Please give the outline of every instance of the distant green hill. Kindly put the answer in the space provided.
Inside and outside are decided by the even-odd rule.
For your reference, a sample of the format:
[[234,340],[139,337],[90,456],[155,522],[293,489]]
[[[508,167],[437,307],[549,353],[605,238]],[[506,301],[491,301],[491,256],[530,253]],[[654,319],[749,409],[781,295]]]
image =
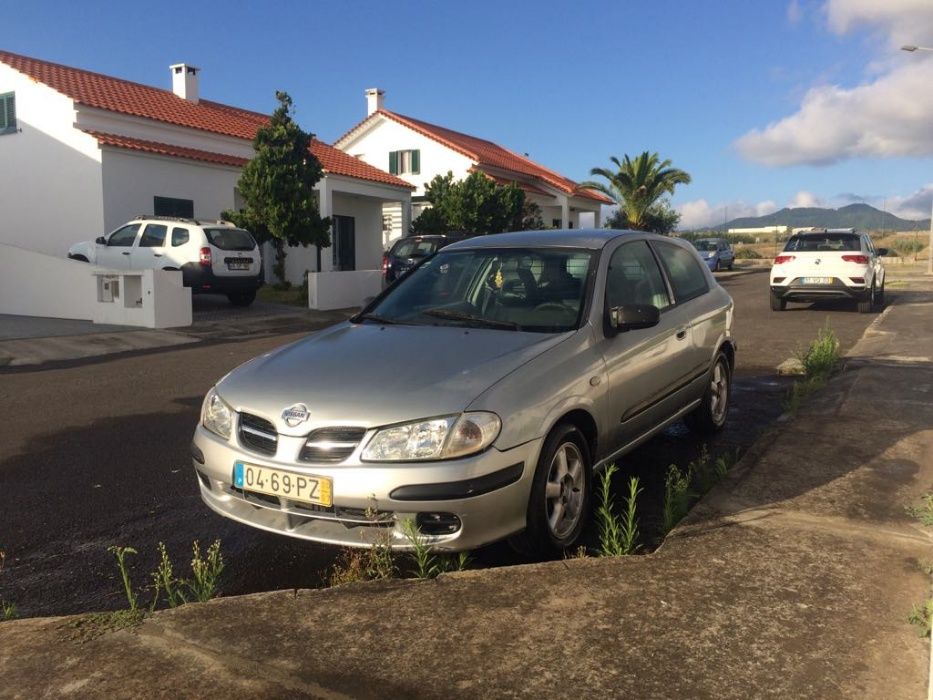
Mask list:
[[765,216],[738,218],[718,226],[713,229],[720,231],[732,228],[752,228],[768,226],[810,227],[845,228],[851,227],[862,230],[910,231],[915,230],[929,230],[930,219],[917,221],[902,219],[864,203],[855,203],[838,209],[820,208],[785,208]]

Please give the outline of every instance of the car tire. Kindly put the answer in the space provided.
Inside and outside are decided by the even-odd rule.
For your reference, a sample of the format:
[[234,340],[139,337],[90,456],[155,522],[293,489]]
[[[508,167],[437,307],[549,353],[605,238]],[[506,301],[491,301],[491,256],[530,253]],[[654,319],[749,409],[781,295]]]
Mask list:
[[729,264],[727,268],[729,271],[733,271],[734,267],[734,258]]
[[526,517],[526,530],[510,538],[510,545],[520,553],[537,558],[554,556],[572,548],[579,542],[589,515],[592,492],[592,464],[588,444],[580,430],[572,424],[562,423],[554,428],[544,442],[533,479]]
[[227,294],[228,299],[233,306],[242,307],[246,307],[253,303],[257,294],[255,290],[250,291],[234,292]]
[[690,429],[698,433],[707,434],[718,432],[724,427],[728,413],[731,394],[732,369],[728,359],[724,353],[719,352],[708,376],[708,381],[700,405],[693,411],[685,416],[685,422]]
[[85,256],[81,255],[69,255],[68,257],[73,260],[86,263],[89,263],[89,261]]
[[717,259],[714,266],[713,272],[719,272],[721,269],[721,265],[720,260]]
[[787,301],[779,297],[771,291],[770,296],[770,307],[772,311],[783,311],[786,309]]
[[875,293],[875,304],[878,309],[883,309],[885,302],[885,287],[884,282],[882,282],[881,289]]
[[858,313],[869,313],[874,309],[876,297],[875,296],[875,288],[873,282],[868,296],[865,300],[858,301]]

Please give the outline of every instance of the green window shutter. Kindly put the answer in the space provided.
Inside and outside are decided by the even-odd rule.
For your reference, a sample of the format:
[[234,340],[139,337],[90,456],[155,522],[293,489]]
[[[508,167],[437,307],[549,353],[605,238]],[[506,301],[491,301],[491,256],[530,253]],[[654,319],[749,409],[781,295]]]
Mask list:
[[389,153],[389,172],[394,175],[398,175],[398,152],[394,151]]
[[15,123],[11,123],[11,116],[13,116],[13,108],[10,104],[13,97],[13,93],[9,93],[5,94],[0,94],[0,131],[5,131],[10,127],[15,125]]
[[420,174],[420,150],[411,150],[411,166],[412,174]]
[[15,94],[11,93],[6,100],[6,118],[8,128],[15,129],[16,127],[15,98]]

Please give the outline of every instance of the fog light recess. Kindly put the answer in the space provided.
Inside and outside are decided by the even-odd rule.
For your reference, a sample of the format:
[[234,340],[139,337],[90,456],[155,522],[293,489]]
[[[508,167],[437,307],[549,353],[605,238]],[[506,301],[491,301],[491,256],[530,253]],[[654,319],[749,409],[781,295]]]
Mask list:
[[461,527],[461,522],[458,516],[451,513],[418,513],[416,517],[416,524],[420,532],[425,535],[446,535],[456,533]]

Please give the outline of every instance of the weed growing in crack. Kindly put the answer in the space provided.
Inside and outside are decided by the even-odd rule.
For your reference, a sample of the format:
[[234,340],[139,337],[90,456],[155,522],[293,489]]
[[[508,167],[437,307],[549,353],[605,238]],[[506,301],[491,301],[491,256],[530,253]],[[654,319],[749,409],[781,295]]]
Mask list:
[[922,603],[914,605],[907,617],[907,621],[912,625],[918,628],[917,630],[920,637],[929,637],[933,626],[933,599],[928,599]]
[[125,559],[128,554],[136,555],[138,551],[131,547],[111,546],[107,550],[114,555],[117,561],[117,565],[121,575],[125,593],[131,612],[136,612],[138,608],[138,601],[137,596],[131,584],[130,578]]
[[184,582],[194,599],[199,602],[207,602],[217,595],[219,578],[224,568],[223,559],[220,550],[221,543],[219,539],[213,542],[206,551],[206,556],[202,558],[198,540],[193,541],[191,566],[193,578]]
[[599,505],[595,514],[599,531],[599,556],[617,556],[633,554],[641,547],[638,543],[639,535],[637,523],[637,497],[641,492],[638,477],[629,478],[625,509],[622,515],[616,514],[611,485],[612,477],[619,470],[614,463],[609,465],[600,473],[598,491]]
[[806,351],[797,353],[797,359],[801,362],[807,378],[821,377],[826,378],[837,369],[839,362],[839,342],[827,321],[826,325],[818,331],[817,339],[812,341]]
[[691,480],[691,471],[688,467],[687,473],[682,473],[675,464],[670,464],[665,481],[665,490],[662,517],[662,536],[666,536],[689,511],[691,495],[689,488]]
[[909,506],[905,508],[906,513],[920,522],[925,526],[933,526],[933,493],[929,493],[921,496],[922,505],[918,506]]
[[[8,621],[17,618],[17,607],[13,602],[4,600],[3,598],[0,598],[0,621]],[[3,571],[6,554],[4,550],[0,549],[0,574]]]

